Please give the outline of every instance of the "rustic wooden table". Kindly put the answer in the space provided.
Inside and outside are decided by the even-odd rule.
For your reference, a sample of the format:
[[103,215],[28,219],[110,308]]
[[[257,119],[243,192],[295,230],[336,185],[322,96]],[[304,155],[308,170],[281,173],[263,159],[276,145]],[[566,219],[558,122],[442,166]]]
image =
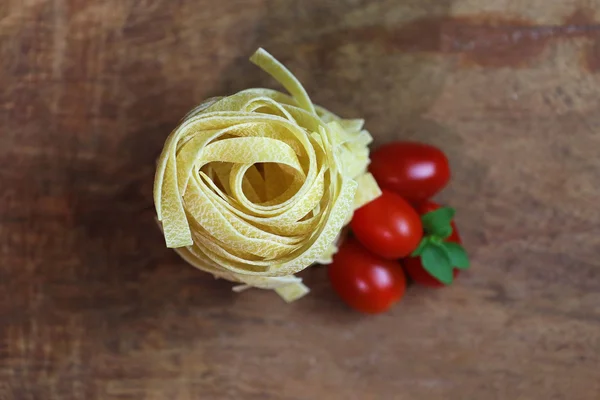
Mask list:
[[[361,399],[545,399],[596,400],[600,397],[600,26],[600,0],[387,0],[300,1],[252,0],[1,0],[0,13],[0,399]],[[458,222],[474,264],[453,287],[437,291],[411,287],[404,301],[387,314],[370,318],[351,312],[332,294],[322,267],[302,273],[313,293],[297,303],[286,305],[271,292],[252,291],[234,295],[227,282],[220,282],[186,265],[166,247],[154,223],[151,191],[155,160],[166,136],[187,110],[206,97],[275,83],[246,60],[259,45],[268,49],[298,74],[315,101],[346,117],[364,117],[378,143],[401,138],[419,139],[443,147],[449,154],[454,173],[453,183],[440,198],[458,208]]]

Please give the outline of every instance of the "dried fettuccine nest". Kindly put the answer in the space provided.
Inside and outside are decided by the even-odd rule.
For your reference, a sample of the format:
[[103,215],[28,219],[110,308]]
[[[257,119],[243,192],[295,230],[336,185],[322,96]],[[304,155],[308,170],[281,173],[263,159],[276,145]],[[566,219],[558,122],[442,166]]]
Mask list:
[[299,81],[281,64],[263,49],[259,49],[250,60],[271,75],[287,89],[291,96],[270,89],[248,89],[227,97],[211,98],[191,111],[167,139],[158,162],[154,186],[154,200],[157,214],[168,247],[173,248],[190,264],[217,277],[240,283],[235,290],[251,287],[274,289],[287,301],[293,301],[309,291],[294,274],[317,262],[327,262],[336,251],[336,241],[342,229],[350,220],[355,209],[379,196],[381,192],[371,175],[365,172],[369,161],[368,145],[373,138],[363,128],[363,121],[342,119],[328,111],[313,104]]

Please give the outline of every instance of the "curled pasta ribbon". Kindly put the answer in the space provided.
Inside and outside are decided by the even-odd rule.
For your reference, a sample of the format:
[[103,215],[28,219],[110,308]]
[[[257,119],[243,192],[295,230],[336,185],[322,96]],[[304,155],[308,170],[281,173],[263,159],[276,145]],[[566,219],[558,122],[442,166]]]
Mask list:
[[363,128],[363,121],[342,119],[330,112],[313,104],[305,90],[293,74],[263,49],[258,49],[250,60],[271,75],[287,89],[291,96],[270,89],[248,89],[230,96],[209,99],[191,111],[167,139],[158,162],[154,186],[154,200],[157,214],[168,247],[173,248],[190,264],[217,277],[240,283],[234,290],[242,290],[248,287],[274,289],[287,301],[293,301],[309,291],[294,274],[316,262],[328,262],[336,249],[336,240],[342,229],[350,220],[354,210],[377,197],[381,193],[372,176],[365,172],[369,161],[368,145],[373,138]]

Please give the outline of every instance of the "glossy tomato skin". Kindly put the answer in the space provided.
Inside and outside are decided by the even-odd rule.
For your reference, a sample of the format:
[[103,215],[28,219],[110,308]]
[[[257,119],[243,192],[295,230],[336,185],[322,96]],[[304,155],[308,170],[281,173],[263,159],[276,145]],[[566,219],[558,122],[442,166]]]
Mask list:
[[406,279],[400,264],[396,261],[386,260],[379,257],[370,252],[352,237],[345,240],[339,250],[333,258],[333,262],[328,267],[328,275],[333,289],[348,305],[357,310],[365,313],[374,314],[385,312],[395,303],[399,301],[404,294],[406,287]]
[[[402,262],[407,274],[410,276],[413,281],[424,286],[437,288],[444,287],[445,285],[429,274],[422,265],[420,257],[407,257]],[[419,216],[435,210],[441,207],[439,204],[431,201],[426,201],[416,206]],[[451,222],[452,230],[452,234],[445,241],[462,244],[462,242],[454,221]],[[453,274],[454,280],[459,274],[460,270],[454,267]]]
[[381,196],[355,211],[351,223],[351,228],[359,242],[372,252],[386,259],[398,259],[406,256],[416,249],[423,235],[422,223],[419,216],[413,207],[401,197],[394,193],[384,190]]
[[402,141],[403,142],[393,142],[382,146],[371,153],[369,170],[373,175],[381,188],[395,192],[411,203],[416,204],[432,197],[446,186],[450,178],[450,171],[448,159],[441,150],[428,144]]

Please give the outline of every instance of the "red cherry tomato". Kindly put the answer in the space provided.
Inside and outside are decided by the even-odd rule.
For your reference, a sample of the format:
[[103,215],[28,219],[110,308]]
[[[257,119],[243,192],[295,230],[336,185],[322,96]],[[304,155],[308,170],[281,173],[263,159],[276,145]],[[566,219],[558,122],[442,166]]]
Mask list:
[[387,189],[398,194],[411,203],[418,203],[432,197],[447,185],[450,178],[450,172],[448,160],[444,153],[439,149],[427,144],[412,142],[394,142],[382,146],[372,153],[369,169],[382,189]]
[[393,304],[399,301],[405,292],[406,284],[406,279],[400,264],[395,261],[381,259],[366,249],[353,238],[347,238],[333,258],[333,262],[328,267],[328,275],[333,289],[348,305],[357,310],[366,313],[374,314],[387,311]]
[[412,206],[401,197],[394,193],[384,190],[382,195],[373,201],[356,210],[351,222],[351,227],[356,237],[367,249],[380,256],[387,259],[398,259],[406,256],[416,249],[423,235],[422,223],[419,216]]
[[[420,257],[407,257],[402,262],[407,273],[415,282],[424,286],[440,288],[438,287],[444,287],[445,285],[427,272],[423,266]],[[418,205],[416,208],[419,214],[422,215],[435,210],[441,207],[440,205],[431,201],[427,201]],[[445,241],[462,244],[462,242],[455,224],[453,220],[451,223],[452,229],[452,234]],[[459,274],[460,270],[454,267],[453,272],[453,277],[456,278]]]

